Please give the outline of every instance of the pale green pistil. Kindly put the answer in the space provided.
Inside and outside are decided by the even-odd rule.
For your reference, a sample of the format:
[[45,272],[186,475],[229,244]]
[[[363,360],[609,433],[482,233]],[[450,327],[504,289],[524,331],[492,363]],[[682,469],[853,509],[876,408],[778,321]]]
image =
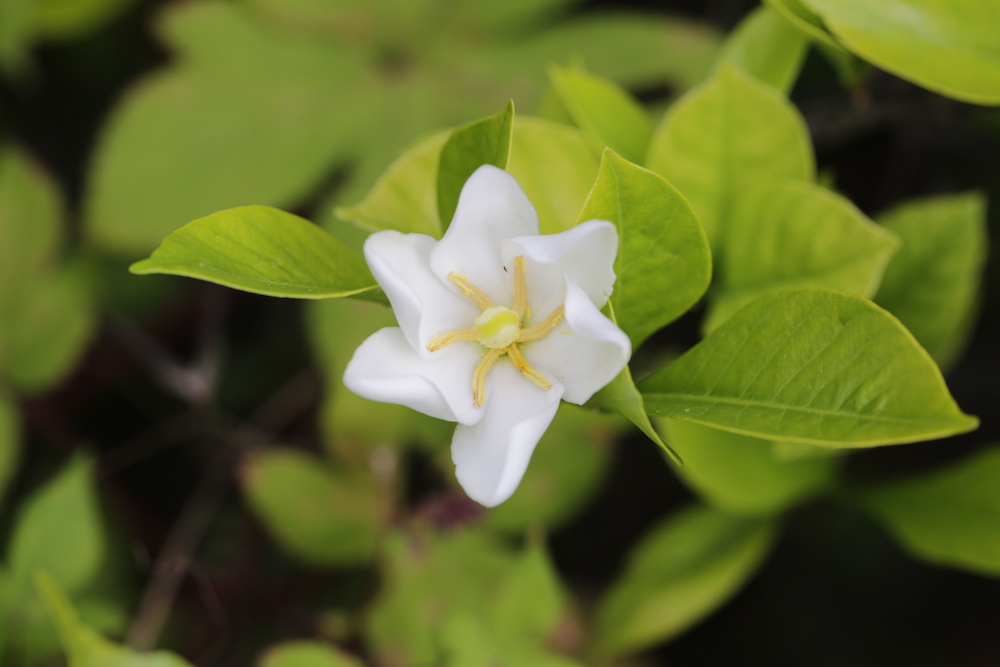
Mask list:
[[512,309],[502,306],[495,306],[485,310],[474,322],[474,327],[478,334],[478,341],[487,348],[496,349],[505,348],[517,341],[521,333],[518,314]]

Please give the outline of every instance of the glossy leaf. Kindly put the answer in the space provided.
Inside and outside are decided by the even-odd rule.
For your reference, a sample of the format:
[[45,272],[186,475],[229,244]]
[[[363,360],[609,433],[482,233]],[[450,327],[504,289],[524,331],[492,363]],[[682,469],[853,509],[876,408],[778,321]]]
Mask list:
[[582,131],[596,152],[600,154],[608,147],[633,162],[639,162],[644,156],[652,134],[652,124],[646,111],[630,94],[609,80],[591,74],[580,69],[552,67],[549,71],[554,88],[575,123]]
[[945,3],[938,0],[884,0],[880,2],[865,0],[802,0],[806,5],[820,16],[830,31],[848,48],[879,67],[941,94],[968,102],[995,105],[1000,104],[1000,35],[996,28],[1000,21],[1000,5],[993,0],[952,0]]
[[485,164],[490,164],[506,170],[510,153],[514,118],[514,103],[510,100],[505,108],[498,114],[455,128],[441,149],[437,179],[437,201],[439,216],[443,230],[449,226],[456,209],[460,192],[466,181],[476,169]]
[[731,65],[787,94],[795,83],[805,58],[808,42],[806,35],[792,24],[777,11],[765,4],[747,15],[730,35],[723,47],[720,60]]
[[372,555],[380,521],[374,487],[370,479],[332,469],[315,457],[289,448],[276,448],[254,456],[248,460],[244,469],[243,484],[250,505],[280,545],[292,555],[311,565],[328,567],[363,563]]
[[360,661],[331,645],[322,642],[301,640],[282,643],[268,649],[256,663],[256,667],[364,667]]
[[698,219],[683,196],[661,177],[618,156],[608,149],[602,159],[600,171],[580,216],[580,221],[599,219],[611,221],[618,228],[619,250],[614,267],[617,277],[611,299],[618,324],[629,336],[635,349],[651,334],[676,319],[698,301],[708,286],[711,276],[711,257],[706,238]]
[[647,166],[670,181],[688,200],[700,219],[714,251],[718,253],[728,233],[727,226],[729,204],[745,184],[758,179],[776,179],[811,180],[813,176],[813,156],[807,128],[795,108],[774,89],[729,66],[722,65],[710,81],[689,93],[671,107],[654,137],[647,158]]
[[825,449],[822,456],[783,458],[777,455],[772,442],[706,427],[692,422],[664,419],[658,421],[667,439],[684,459],[686,465],[675,469],[681,479],[707,503],[723,511],[738,515],[768,515],[777,514],[827,489],[832,483],[837,462]]
[[133,264],[129,270],[136,274],[162,273],[192,277],[251,292],[273,296],[316,299],[366,294],[363,298],[373,298],[377,291],[374,280],[362,257],[310,222],[284,211],[264,206],[249,206],[222,211],[191,222],[168,236],[149,258]]
[[632,552],[625,570],[601,601],[597,613],[597,648],[605,656],[616,656],[630,653],[676,637],[731,598],[755,571],[769,550],[775,536],[774,525],[765,521],[732,517],[706,508],[695,508],[681,512],[655,527]]
[[111,642],[80,621],[77,613],[55,579],[42,569],[34,578],[36,587],[46,604],[47,609],[58,632],[70,667],[191,667],[188,663],[175,654],[165,651],[141,653]]
[[799,29],[820,43],[838,50],[842,49],[836,39],[829,33],[820,17],[806,5],[804,0],[763,0],[766,4],[770,6]]
[[710,332],[748,303],[769,292],[796,287],[822,287],[870,298],[878,288],[885,268],[899,244],[894,234],[873,223],[848,200],[817,185],[800,181],[775,181],[748,186],[732,206],[729,223],[729,231],[720,261],[718,290],[714,294],[705,327]]
[[577,215],[589,192],[598,171],[599,161],[579,131],[561,124],[537,118],[518,116],[515,121],[512,147],[508,169],[522,187],[538,213],[541,234],[552,234],[567,230],[577,223]]
[[864,447],[921,441],[968,431],[977,427],[978,420],[962,413],[951,397],[934,362],[895,318],[865,299],[820,289],[800,289],[771,293],[752,302],[669,366],[639,385],[650,413],[682,419],[753,437],[797,441],[833,447]]
[[873,486],[861,492],[860,501],[894,536],[909,552],[934,564],[965,569],[986,576],[1000,576],[1000,499],[1000,448],[993,445],[958,463],[898,481]]
[[875,300],[899,319],[943,368],[949,366],[960,351],[968,335],[987,252],[985,200],[978,194],[965,194],[908,202],[879,217],[879,221],[903,240],[901,248],[889,264]]
[[437,207],[437,176],[439,155],[450,134],[443,132],[426,139],[398,157],[375,183],[366,197],[360,202],[352,206],[338,207],[335,214],[368,231],[392,229],[407,233],[423,233],[440,238],[442,230]]

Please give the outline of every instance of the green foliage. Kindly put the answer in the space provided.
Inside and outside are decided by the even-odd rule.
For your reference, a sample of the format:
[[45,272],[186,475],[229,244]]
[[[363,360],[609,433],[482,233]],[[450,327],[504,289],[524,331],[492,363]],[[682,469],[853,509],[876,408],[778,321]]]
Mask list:
[[441,148],[437,169],[437,201],[439,217],[443,230],[449,226],[457,206],[459,195],[466,181],[478,167],[487,164],[506,169],[510,153],[514,119],[514,107],[512,99],[503,110],[497,114],[456,128]]
[[827,450],[811,447],[811,454],[794,457],[783,456],[773,442],[706,427],[690,421],[663,419],[658,421],[668,440],[684,460],[685,465],[675,469],[680,478],[707,503],[720,510],[735,515],[762,516],[777,514],[832,487],[837,461]]
[[379,530],[378,501],[372,479],[357,473],[337,470],[326,466],[316,457],[287,448],[275,448],[251,456],[245,464],[243,472],[243,486],[249,504],[281,546],[292,555],[311,565],[330,567],[364,563],[372,556]]
[[130,270],[137,274],[163,273],[193,277],[265,295],[314,299],[357,295],[361,298],[375,299],[380,294],[362,257],[308,221],[280,210],[262,206],[248,206],[218,212],[190,223],[168,236],[150,258],[133,264]]
[[934,198],[906,203],[879,217],[879,222],[899,236],[903,242],[900,251],[889,264],[875,300],[898,318],[943,369],[951,365],[963,346],[969,332],[986,256],[985,202],[979,194],[969,194]]
[[899,244],[895,236],[873,223],[846,199],[816,185],[801,181],[758,182],[748,187],[732,205],[725,245],[722,250],[720,276],[705,326],[710,332],[741,308],[760,296],[782,289],[797,287],[822,287],[865,297],[873,296],[880,283],[885,267]]
[[295,641],[279,644],[269,649],[256,663],[257,667],[363,667],[362,663],[331,645],[315,641]]
[[21,430],[20,421],[15,406],[7,395],[0,394],[0,507],[2,507],[5,493],[9,482],[15,473],[21,452]]
[[724,44],[720,58],[720,62],[729,64],[787,94],[795,82],[804,61],[808,44],[806,36],[778,11],[765,4],[752,12],[739,24]]
[[822,18],[824,24],[844,45],[881,68],[948,96],[980,104],[1000,104],[1000,38],[995,27],[1000,20],[1000,5],[990,0],[954,0],[944,3],[933,0],[895,0],[871,3],[867,0],[801,0]]
[[840,50],[842,48],[835,38],[830,34],[823,22],[822,18],[806,5],[806,0],[765,0],[766,4],[775,10],[799,29],[822,45]]
[[704,340],[640,386],[650,413],[686,420],[754,437],[805,442],[832,447],[863,447],[919,441],[973,430],[979,421],[960,412],[932,360],[895,318],[864,299],[821,289],[795,289],[763,296],[737,313]]
[[101,636],[81,621],[57,581],[44,570],[39,570],[34,577],[34,583],[45,602],[48,613],[57,629],[70,667],[190,667],[189,663],[172,653],[165,651],[141,653],[113,643]]
[[626,569],[601,601],[597,617],[597,648],[605,656],[617,656],[633,652],[677,636],[729,599],[757,569],[774,541],[776,527],[770,521],[732,517],[707,508],[692,508],[675,515],[652,529],[632,552]]
[[743,187],[753,180],[778,179],[810,180],[813,176],[813,157],[806,127],[795,108],[775,90],[724,64],[706,84],[690,92],[669,109],[653,139],[646,160],[646,166],[669,180],[689,201],[700,218],[715,254],[720,252],[727,237],[731,203]]
[[1000,521],[1000,487],[996,484],[1000,474],[1000,448],[993,445],[955,464],[897,481],[871,486],[860,491],[857,497],[861,504],[889,529],[903,547],[916,556],[934,564],[959,568],[994,577],[1000,576],[1000,535],[996,528]]

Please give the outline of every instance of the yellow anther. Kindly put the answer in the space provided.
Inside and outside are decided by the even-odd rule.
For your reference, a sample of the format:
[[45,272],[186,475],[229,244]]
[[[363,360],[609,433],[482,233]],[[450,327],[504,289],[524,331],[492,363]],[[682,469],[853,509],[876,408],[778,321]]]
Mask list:
[[475,328],[468,328],[466,329],[459,329],[439,336],[431,340],[427,347],[428,350],[432,352],[440,349],[458,341],[469,340],[477,340],[479,333]]
[[548,317],[539,324],[521,330],[521,334],[516,341],[518,343],[538,340],[542,338],[554,329],[561,320],[564,314],[564,306],[560,305],[550,313]]
[[552,386],[550,382],[529,364],[520,351],[516,343],[509,346],[506,351],[514,366],[523,374],[544,390],[549,390]]
[[477,366],[474,372],[473,379],[473,399],[474,405],[478,407],[482,405],[485,397],[485,380],[487,372],[505,351],[504,349],[494,348],[488,351]]
[[491,299],[479,288],[473,284],[464,276],[452,272],[448,274],[449,279],[461,289],[465,295],[472,297],[484,311],[495,306]]

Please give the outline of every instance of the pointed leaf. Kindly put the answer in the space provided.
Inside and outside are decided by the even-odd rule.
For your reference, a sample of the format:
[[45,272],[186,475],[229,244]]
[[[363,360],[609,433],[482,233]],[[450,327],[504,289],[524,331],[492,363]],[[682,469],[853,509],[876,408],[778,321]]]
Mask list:
[[597,179],[580,215],[580,221],[599,219],[611,221],[618,228],[619,250],[614,267],[617,278],[611,298],[618,324],[629,336],[635,349],[651,334],[676,319],[697,302],[707,288],[711,277],[711,257],[706,238],[698,219],[682,195],[661,177],[618,156],[608,149],[603,156]]
[[954,360],[968,336],[987,252],[985,199],[977,194],[965,194],[909,202],[879,217],[879,221],[903,240],[902,247],[889,264],[875,301],[898,317],[943,368]]
[[164,273],[198,278],[241,290],[273,296],[315,299],[357,295],[362,298],[376,298],[375,282],[362,257],[310,222],[284,211],[264,206],[247,206],[219,212],[191,222],[167,237],[148,259],[132,264],[130,271],[137,274]]
[[460,192],[466,181],[476,169],[485,164],[490,164],[506,170],[510,153],[514,118],[514,108],[512,99],[503,110],[497,114],[456,128],[441,149],[437,179],[437,200],[439,216],[443,229],[447,229],[455,213]]
[[873,223],[848,200],[819,186],[804,181],[777,181],[749,185],[733,204],[729,222],[729,231],[719,264],[720,285],[714,295],[705,326],[706,331],[711,331],[741,308],[760,296],[781,289],[800,287],[822,287],[864,297],[874,296],[886,266],[899,244],[894,234]]
[[938,369],[927,354],[895,318],[865,299],[820,289],[796,289],[764,295],[740,311],[684,355],[640,385],[650,413],[682,419],[754,437],[798,441],[834,447],[864,447],[921,441],[973,430],[979,421],[961,412],[950,395]]
[[647,166],[667,179],[688,199],[701,221],[714,251],[718,252],[728,234],[727,225],[729,204],[742,186],[755,179],[776,179],[811,180],[814,172],[812,150],[806,125],[795,108],[774,89],[729,66],[723,65],[707,83],[689,93],[670,108],[654,137],[647,158]]
[[795,83],[805,58],[808,42],[806,35],[775,10],[765,4],[747,15],[730,35],[723,47],[720,61],[731,65],[787,94]]
[[634,162],[639,162],[645,154],[652,134],[652,124],[644,108],[627,92],[611,81],[588,73],[580,69],[552,67],[549,72],[554,88],[575,123],[582,130],[598,155],[608,147]]
[[774,541],[775,527],[769,522],[731,517],[707,508],[693,508],[675,515],[653,529],[633,551],[625,571],[601,601],[597,616],[597,648],[604,656],[617,656],[633,652],[675,637],[706,616],[734,595],[759,566]]
[[778,12],[787,20],[819,43],[838,50],[843,50],[834,36],[829,33],[820,17],[801,0],[764,0],[764,2]]
[[955,464],[902,480],[874,486],[860,493],[861,504],[884,524],[909,552],[934,564],[965,569],[986,576],[1000,577],[1000,495],[1000,447],[994,446],[985,449]]

